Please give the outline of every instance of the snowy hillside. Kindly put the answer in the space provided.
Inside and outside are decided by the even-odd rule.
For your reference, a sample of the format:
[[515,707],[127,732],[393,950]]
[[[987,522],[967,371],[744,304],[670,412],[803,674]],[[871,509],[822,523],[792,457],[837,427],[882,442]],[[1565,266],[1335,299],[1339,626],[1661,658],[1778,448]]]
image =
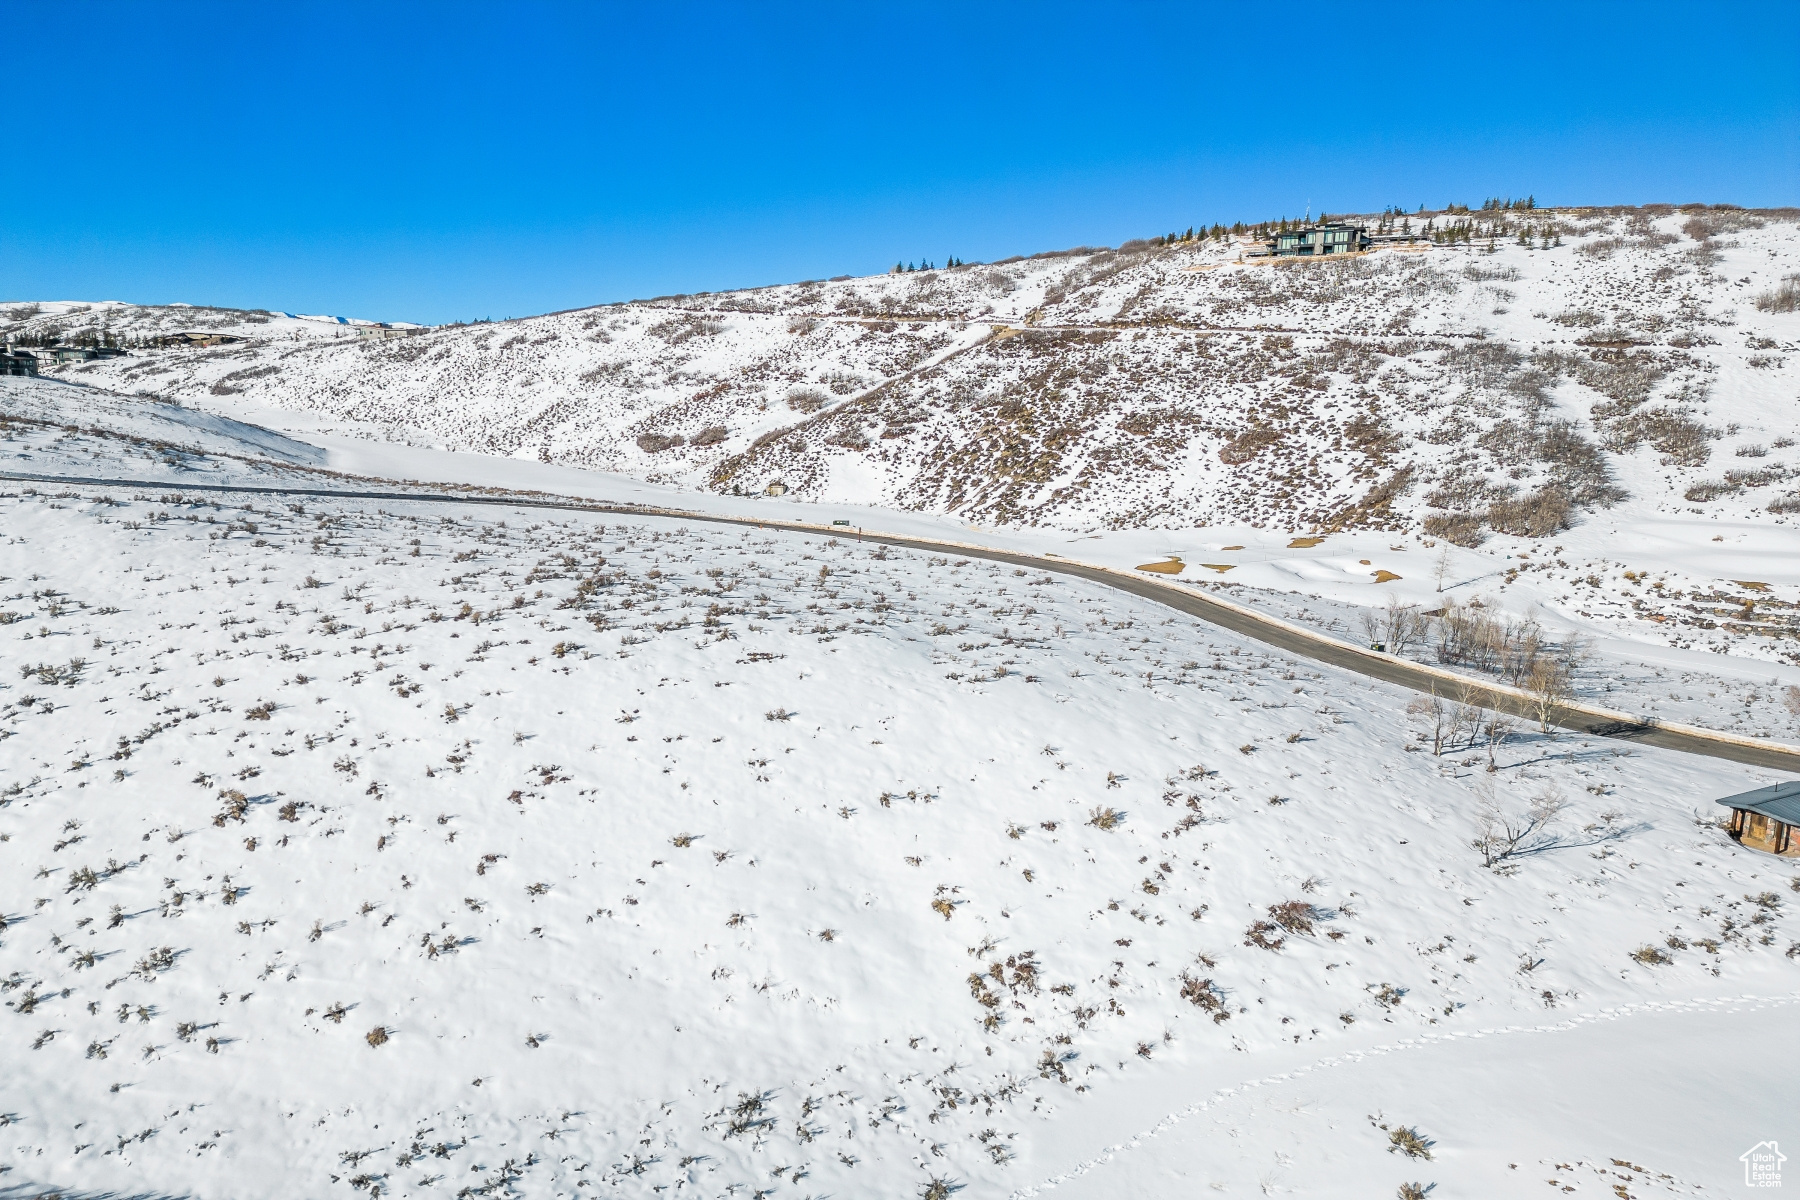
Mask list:
[[[208,310],[26,305],[0,310],[6,337],[138,340],[208,321],[248,340],[211,348],[156,349],[57,369],[62,380],[242,418],[337,448],[334,466],[362,472],[376,442],[394,448],[387,470],[419,469],[418,449],[438,447],[611,475],[552,472],[565,489],[608,495],[622,476],[662,487],[667,503],[718,507],[783,482],[788,497],[883,527],[920,519],[1051,546],[1074,534],[1086,555],[1126,567],[1167,555],[1241,599],[1362,638],[1361,612],[1397,600],[1426,613],[1478,601],[1566,646],[1595,650],[1588,685],[1641,712],[1792,741],[1800,727],[1800,530],[1800,379],[1796,212],[1669,207],[1430,214],[1412,228],[1471,235],[1337,261],[1243,262],[1243,239],[1203,238],[947,269],[627,304],[384,340],[307,319]],[[442,480],[494,474],[462,456],[439,470]],[[1439,654],[1437,638],[1420,638],[1414,653]]]
[[[1654,512],[1760,513],[1791,490],[1800,318],[1756,304],[1793,291],[1800,258],[1797,212],[1665,207],[1429,215],[1435,232],[1474,223],[1475,240],[1426,248],[1392,247],[1352,260],[1242,261],[1245,239],[1193,241],[603,307],[393,340],[301,337],[296,321],[239,313],[244,344],[63,367],[69,377],[204,405],[254,405],[315,413],[399,440],[619,471],[716,490],[760,490],[777,478],[802,496],[1070,528],[1250,524],[1302,531],[1349,525],[1428,530],[1468,544],[1495,530],[1542,536],[1623,495]],[[61,311],[17,309],[1,333],[192,323],[196,310]]]
[[[375,1196],[932,1196],[1257,1194],[1289,1187],[1377,1197],[1436,1182],[1436,1199],[1557,1194],[1718,1195],[1740,1168],[1714,1129],[1757,1130],[1800,1098],[1783,1063],[1800,976],[1794,869],[1729,840],[1709,799],[1768,781],[1763,771],[1512,726],[1434,756],[1416,696],[1299,662],[1097,585],[824,537],[423,502],[231,500],[169,483],[143,490],[10,485],[0,499],[0,1147],[0,1195]],[[123,401],[95,430],[8,428],[9,446],[64,474],[306,471],[303,451],[271,434],[172,410],[173,433]],[[1644,1111],[1641,1123],[1543,1102],[1545,1080]],[[10,393],[14,405],[100,395],[40,382]],[[1634,1028],[1659,1046],[1658,1075],[1616,1033]],[[1492,1083],[1479,1100],[1438,1085],[1466,1072]],[[1534,831],[1507,846],[1492,822],[1530,817]],[[1662,1119],[1700,1097],[1705,1118]],[[192,448],[170,465],[153,442]]]
[[387,323],[325,315],[304,315],[262,310],[242,310],[187,304],[148,306],[116,301],[86,302],[62,301],[35,302],[0,301],[0,331],[7,341],[25,345],[50,344],[117,344],[134,349],[152,349],[156,338],[184,332],[210,333],[257,341],[353,338],[379,329],[418,330],[424,327],[405,322]]

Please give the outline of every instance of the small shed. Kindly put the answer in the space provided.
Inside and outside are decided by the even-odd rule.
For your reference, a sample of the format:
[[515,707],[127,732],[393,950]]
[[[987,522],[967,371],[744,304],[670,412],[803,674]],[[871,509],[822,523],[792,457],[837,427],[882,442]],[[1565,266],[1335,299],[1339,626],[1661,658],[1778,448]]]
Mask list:
[[1750,847],[1785,856],[1800,856],[1800,786],[1800,780],[1790,780],[1717,800],[1717,804],[1731,808],[1730,834],[1733,838]]

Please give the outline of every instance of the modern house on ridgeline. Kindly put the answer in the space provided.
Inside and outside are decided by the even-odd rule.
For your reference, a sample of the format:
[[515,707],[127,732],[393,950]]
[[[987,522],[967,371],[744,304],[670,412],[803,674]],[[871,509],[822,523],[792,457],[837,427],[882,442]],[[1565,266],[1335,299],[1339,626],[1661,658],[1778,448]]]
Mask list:
[[1267,255],[1279,257],[1308,256],[1366,252],[1372,243],[1365,226],[1333,222],[1320,224],[1297,226],[1288,230],[1276,232],[1267,244]]
[[1800,856],[1800,781],[1790,780],[1721,799],[1715,802],[1731,810],[1730,835],[1745,846],[1784,856]]

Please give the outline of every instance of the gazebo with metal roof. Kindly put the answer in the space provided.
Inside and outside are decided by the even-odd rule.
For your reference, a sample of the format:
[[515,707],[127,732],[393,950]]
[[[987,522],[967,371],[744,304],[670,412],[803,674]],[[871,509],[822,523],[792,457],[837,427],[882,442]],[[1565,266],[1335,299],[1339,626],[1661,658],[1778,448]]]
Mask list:
[[1732,810],[1730,830],[1733,837],[1745,845],[1781,855],[1800,856],[1800,836],[1795,835],[1800,823],[1800,780],[1789,780],[1720,799],[1715,802]]

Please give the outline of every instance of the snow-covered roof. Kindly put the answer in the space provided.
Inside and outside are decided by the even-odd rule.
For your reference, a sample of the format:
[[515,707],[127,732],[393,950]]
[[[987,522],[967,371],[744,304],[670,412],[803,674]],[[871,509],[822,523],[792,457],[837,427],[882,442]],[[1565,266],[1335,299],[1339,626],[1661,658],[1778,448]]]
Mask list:
[[1720,799],[1716,803],[1735,809],[1741,809],[1768,816],[1787,824],[1800,825],[1800,780],[1789,780]]

